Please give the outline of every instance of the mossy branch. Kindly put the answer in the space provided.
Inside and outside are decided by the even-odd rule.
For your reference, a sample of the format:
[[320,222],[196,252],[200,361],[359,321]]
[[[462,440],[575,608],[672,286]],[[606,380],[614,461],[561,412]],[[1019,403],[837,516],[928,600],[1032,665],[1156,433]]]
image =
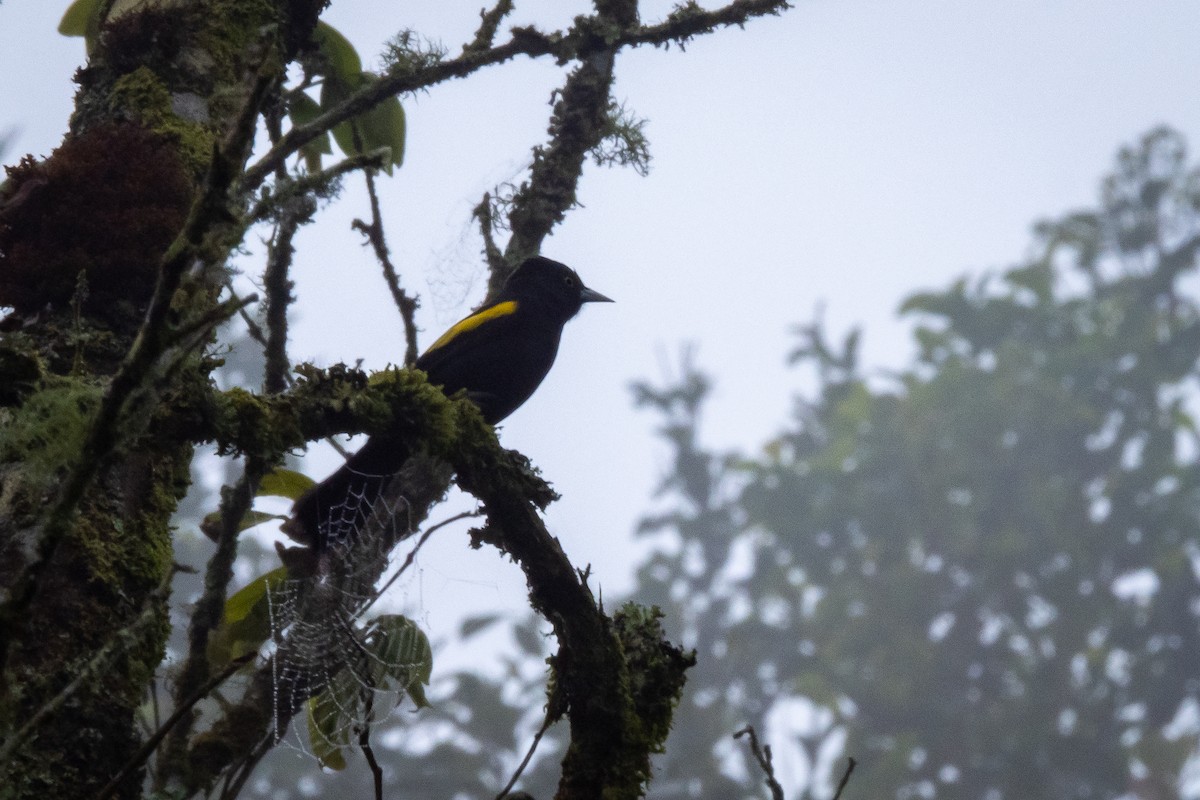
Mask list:
[[514,29],[512,38],[504,44],[481,51],[471,49],[456,58],[410,72],[394,72],[350,95],[346,100],[307,123],[290,128],[258,162],[247,169],[238,189],[245,196],[255,191],[279,165],[309,142],[332,129],[337,125],[370,109],[387,98],[420,90],[453,78],[466,76],[484,67],[505,62],[520,55],[539,56],[553,53],[560,47],[556,38],[542,34],[531,28]]
[[555,688],[570,722],[571,741],[563,763],[557,798],[640,798],[650,777],[650,755],[661,750],[684,680],[685,670],[695,663],[693,657],[664,642],[657,613],[629,605],[612,620],[603,613],[581,573],[570,562],[556,538],[549,533],[539,513],[553,497],[525,458],[512,451],[478,449],[459,453],[455,463],[458,485],[482,501],[488,523],[474,534],[477,542],[488,541],[518,562],[526,575],[532,606],[552,624],[560,646],[553,662]]
[[[791,6],[788,0],[739,0],[709,12],[691,1],[680,6],[664,22],[646,26],[636,25],[636,3],[615,1],[598,3],[596,16],[579,18],[570,29],[547,34],[531,27],[513,28],[509,41],[497,46],[491,44],[500,21],[511,10],[509,2],[499,2],[495,8],[483,14],[481,27],[472,42],[465,46],[459,56],[412,69],[394,70],[349,96],[346,100],[307,123],[291,127],[244,175],[238,190],[245,196],[252,193],[286,160],[311,141],[333,129],[338,124],[359,115],[388,98],[418,91],[454,78],[465,77],[485,67],[503,63],[523,54],[530,57],[553,56],[560,65],[576,59],[583,65],[597,57],[604,61],[623,48],[646,44],[663,45],[675,42],[681,45],[696,36],[724,26],[743,25],[754,17],[778,14]],[[611,83],[611,73],[606,81],[602,75],[612,69],[600,62],[598,70],[585,70],[576,84],[591,84],[594,88]],[[604,90],[604,108],[608,107],[608,92]]]
[[[521,185],[508,202],[508,227],[512,233],[504,252],[505,269],[491,269],[489,293],[496,293],[514,266],[539,251],[543,240],[576,204],[578,183],[586,159],[591,155],[599,162],[613,161],[633,164],[642,172],[649,158],[639,124],[621,119],[622,109],[611,97],[616,52],[626,47],[675,42],[682,45],[690,38],[726,25],[741,25],[756,16],[780,13],[790,5],[784,0],[741,0],[709,12],[691,1],[680,6],[662,23],[645,26],[637,25],[637,4],[619,0],[596,0],[596,15],[579,18],[562,40],[579,64],[557,91],[547,144],[534,147],[529,179]],[[604,145],[615,141],[616,149]]]
[[511,268],[539,251],[543,240],[575,204],[579,178],[586,158],[602,141],[608,129],[608,111],[615,64],[615,48],[597,52],[579,64],[559,90],[550,123],[548,144],[534,148],[529,180],[521,185],[513,197],[508,216],[511,235],[505,250],[505,260],[510,267],[508,271],[492,271],[489,282],[489,294],[495,294],[507,278]]
[[364,172],[371,211],[371,220],[369,224],[357,219],[353,221],[352,227],[364,234],[372,248],[382,269],[387,286],[400,315],[404,329],[406,342],[404,364],[411,365],[415,363],[418,357],[417,329],[415,315],[419,305],[418,297],[410,294],[401,286],[399,274],[390,256],[383,225],[383,216],[376,188],[375,175],[371,169]]
[[[519,562],[526,575],[533,606],[552,624],[560,642],[553,678],[571,722],[572,744],[567,756],[559,798],[594,796],[601,785],[614,797],[639,797],[649,774],[649,756],[661,746],[690,658],[663,642],[655,613],[625,609],[614,622],[604,615],[586,584],[547,529],[539,514],[557,496],[522,455],[501,448],[494,432],[467,401],[450,401],[414,370],[392,370],[368,380],[364,374],[341,367],[326,372],[306,367],[295,387],[279,398],[254,398],[236,390],[214,396],[209,407],[221,448],[251,451],[321,437],[337,430],[373,430],[385,425],[394,433],[397,421],[406,428],[395,439],[410,451],[409,461],[386,491],[391,498],[403,498],[408,523],[387,541],[387,549],[409,534],[447,489],[453,468],[460,486],[482,500],[488,522],[476,539],[494,544]],[[270,662],[257,670],[244,697],[208,730],[193,738],[185,773],[190,790],[207,784],[236,764],[273,727],[281,731],[320,685],[293,685],[282,698]],[[376,547],[351,549],[344,557],[364,560],[348,572],[367,584],[387,563]],[[329,614],[328,602],[314,595],[312,614]],[[287,640],[278,643],[276,658],[286,657]]]
[[371,374],[341,364],[322,369],[309,365],[299,365],[289,390],[277,395],[259,395],[240,388],[217,392],[212,386],[190,387],[179,395],[163,416],[154,420],[155,429],[197,443],[215,442],[220,455],[241,454],[271,462],[289,451],[304,448],[308,442],[339,434],[396,431],[398,435],[430,440],[435,448],[444,448],[452,432],[448,401],[438,388],[430,385],[420,370],[390,369]]
[[485,51],[492,46],[500,24],[504,17],[513,11],[514,5],[513,0],[498,0],[497,4],[490,10],[480,10],[481,24],[472,41],[463,48],[464,52]]
[[630,46],[648,44],[659,46],[676,43],[682,46],[695,36],[713,32],[718,28],[735,25],[741,27],[755,17],[779,15],[792,6],[790,0],[736,0],[718,9],[706,10],[693,0],[680,4],[662,23],[640,27],[623,38],[623,44]]
[[287,352],[288,328],[288,310],[294,298],[291,292],[294,284],[289,277],[295,251],[293,242],[300,227],[310,222],[317,209],[317,203],[311,196],[299,195],[283,211],[268,249],[268,256],[263,275],[263,285],[266,295],[266,333],[264,391],[268,394],[277,394],[287,390],[290,362]]

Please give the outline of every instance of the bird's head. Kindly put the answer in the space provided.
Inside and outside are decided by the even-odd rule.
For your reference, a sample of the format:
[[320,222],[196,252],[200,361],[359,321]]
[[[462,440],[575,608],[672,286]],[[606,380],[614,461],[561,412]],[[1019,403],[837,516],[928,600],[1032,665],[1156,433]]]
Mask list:
[[525,260],[509,277],[502,292],[503,298],[536,302],[552,312],[564,321],[574,316],[586,302],[613,302],[610,298],[586,286],[575,271],[563,264],[540,256],[536,256]]

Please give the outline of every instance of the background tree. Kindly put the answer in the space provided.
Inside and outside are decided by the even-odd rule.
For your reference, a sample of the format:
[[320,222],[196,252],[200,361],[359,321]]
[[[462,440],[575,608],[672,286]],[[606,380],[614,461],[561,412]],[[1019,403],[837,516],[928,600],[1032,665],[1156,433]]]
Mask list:
[[[635,600],[669,609],[666,627],[699,655],[650,795],[656,797],[763,797],[761,774],[730,734],[751,721],[775,748],[777,765],[795,777],[786,796],[831,797],[847,753],[859,761],[846,796],[913,797],[1191,797],[1197,790],[1189,772],[1198,744],[1194,666],[1199,598],[1193,397],[1199,317],[1189,288],[1198,242],[1196,179],[1179,133],[1159,128],[1119,154],[1115,172],[1102,182],[1099,207],[1038,224],[1029,260],[1003,273],[912,297],[904,307],[919,318],[914,363],[892,374],[865,376],[857,362],[857,332],[835,347],[821,324],[804,326],[794,360],[814,370],[816,390],[797,399],[795,420],[754,455],[713,452],[701,444],[700,419],[712,384],[686,359],[681,378],[665,388],[639,385],[638,401],[659,413],[674,459],[661,488],[664,506],[641,526],[660,545],[642,567]],[[498,681],[458,674],[454,698],[416,725],[392,720],[406,731],[405,751],[421,729],[434,750],[410,753],[388,784],[399,791],[437,785],[443,795],[478,793],[478,777],[498,773],[497,759],[518,759],[524,743],[511,732],[531,723],[528,704],[539,688],[521,676],[547,653],[532,618],[515,632],[528,661],[514,658]],[[535,792],[553,782],[553,730],[526,778]],[[364,791],[366,774],[349,769],[332,786]],[[491,617],[467,622],[468,635],[497,622]],[[471,764],[470,770],[432,774],[440,764]],[[269,765],[281,774],[298,762],[275,758]]]
[[[154,750],[154,791],[178,797],[213,791],[232,798],[296,713],[331,697],[356,707],[323,757],[332,764],[344,743],[369,745],[372,694],[383,681],[419,701],[429,662],[423,637],[402,618],[360,620],[394,543],[412,534],[451,479],[483,502],[488,519],[477,535],[523,563],[532,599],[567,644],[557,655],[552,714],[572,717],[572,739],[559,796],[636,795],[648,777],[645,761],[660,739],[686,661],[660,640],[654,618],[632,608],[609,619],[548,535],[538,514],[554,495],[523,458],[502,450],[468,404],[449,402],[416,375],[394,370],[372,380],[352,369],[305,370],[289,381],[286,347],[293,237],[345,175],[363,171],[373,198],[374,173],[402,162],[404,114],[396,98],[522,55],[552,59],[569,69],[555,98],[547,142],[535,148],[528,177],[517,189],[483,201],[478,211],[494,287],[576,204],[575,187],[585,161],[638,162],[645,146],[610,95],[617,53],[630,46],[671,43],[785,8],[787,3],[743,0],[709,12],[688,2],[660,23],[641,25],[636,2],[601,2],[562,32],[523,27],[496,44],[509,1],[484,11],[477,34],[453,57],[409,32],[395,37],[382,75],[366,72],[350,44],[317,19],[326,2],[197,0],[172,4],[78,0],[63,19],[63,32],[86,36],[89,48],[69,132],[49,159],[23,158],[0,191],[0,306],[7,308],[0,360],[4,428],[0,440],[0,784],[6,797],[139,796],[145,762]],[[334,433],[377,431],[405,419],[412,459],[388,501],[402,516],[379,515],[373,548],[358,549],[334,575],[314,569],[311,555],[291,553],[286,568],[229,598],[233,560],[256,493],[296,494],[295,477],[275,471],[285,452]],[[139,708],[164,654],[174,558],[169,520],[187,486],[194,445],[209,442],[242,459],[242,470],[205,526],[217,548],[204,567],[202,593],[187,623],[187,654],[170,679],[174,710],[149,737],[139,729]],[[215,387],[218,327],[256,302],[229,291],[227,262],[256,225],[269,229],[261,333],[266,365],[262,390]],[[297,654],[300,626],[342,619],[341,655],[323,638],[316,668],[280,685],[275,668]],[[283,580],[294,586],[295,615],[262,664],[244,662],[270,632],[260,620],[265,596]],[[388,262],[378,204],[364,230],[375,244],[415,350],[411,298]],[[240,671],[218,711],[201,715],[195,705]],[[340,690],[352,659],[366,659],[366,683]],[[331,135],[347,158],[321,169]],[[642,692],[630,690],[629,669],[639,673]],[[270,144],[251,155],[260,129]]]
[[869,377],[857,365],[857,331],[835,347],[820,323],[804,327],[793,360],[815,368],[817,389],[797,399],[795,420],[755,455],[711,453],[698,443],[699,416],[709,383],[692,369],[670,388],[638,387],[640,402],[659,411],[676,461],[662,488],[671,506],[643,526],[670,542],[641,568],[637,600],[668,608],[668,629],[698,651],[698,661],[656,787],[656,796],[756,796],[758,780],[723,737],[747,720],[761,727],[776,709],[809,706],[794,741],[774,741],[778,750],[797,746],[809,758],[808,793],[829,797],[832,754],[842,750],[860,760],[851,787],[861,797],[1194,797],[1195,781],[1181,776],[1198,743],[1196,653],[1200,651],[1200,516],[1194,393],[1200,342],[1200,309],[1192,290],[1200,241],[1200,173],[1186,164],[1184,140],[1174,131],[1159,128],[1121,152],[1094,208],[1037,224],[1030,259],[996,277],[959,281],[944,291],[913,295],[903,309],[918,318],[916,360],[898,372]]

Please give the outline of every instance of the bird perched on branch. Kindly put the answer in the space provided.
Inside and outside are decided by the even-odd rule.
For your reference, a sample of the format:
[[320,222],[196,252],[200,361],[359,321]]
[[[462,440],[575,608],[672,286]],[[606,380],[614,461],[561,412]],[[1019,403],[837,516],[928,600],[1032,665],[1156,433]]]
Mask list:
[[[497,424],[524,403],[538,387],[555,361],[563,327],[587,302],[612,302],[609,298],[585,286],[575,271],[560,263],[540,256],[527,259],[513,272],[495,298],[447,330],[414,364],[426,373],[430,383],[441,387],[448,396],[464,389],[489,424]],[[362,523],[387,480],[402,467],[403,451],[388,434],[373,435],[364,446],[333,474],[295,502],[292,519],[284,527],[290,536],[319,545],[331,540],[342,540]]]

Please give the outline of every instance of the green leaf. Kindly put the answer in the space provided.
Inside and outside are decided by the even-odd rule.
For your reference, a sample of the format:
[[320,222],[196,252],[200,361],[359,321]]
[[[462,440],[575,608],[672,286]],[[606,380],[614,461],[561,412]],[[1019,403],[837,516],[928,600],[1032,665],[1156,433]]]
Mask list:
[[427,636],[413,621],[401,615],[380,615],[366,627],[365,650],[374,655],[370,667],[371,677],[376,687],[404,693],[412,697],[419,706],[427,705],[420,684],[428,685],[432,670],[432,652]]
[[321,112],[320,104],[314,99],[304,92],[295,92],[288,97],[288,111],[293,121],[299,124],[306,124],[316,118]]
[[101,0],[75,0],[68,8],[62,18],[58,27],[58,32],[62,35],[70,37],[78,36],[84,38],[86,50],[90,55],[98,34],[99,22],[98,18]]
[[345,768],[344,748],[352,744],[350,737],[353,731],[376,718],[377,690],[410,697],[419,708],[429,706],[423,687],[429,683],[432,667],[432,651],[427,637],[413,621],[400,615],[381,615],[358,631],[361,646],[349,655],[352,659],[331,678],[321,693],[307,702],[308,731],[314,753],[324,766],[337,770]]
[[347,767],[342,748],[348,745],[348,727],[344,725],[340,711],[330,692],[326,690],[319,695],[308,700],[306,704],[308,733],[313,753],[322,766],[339,772]]
[[295,501],[317,484],[313,479],[301,473],[291,470],[280,468],[263,477],[260,483],[257,496],[281,496]]
[[286,567],[279,567],[259,577],[230,597],[226,602],[223,615],[223,624],[231,624],[245,619],[254,608],[265,600],[268,590],[278,590],[287,579],[287,572]]
[[[310,123],[322,113],[322,108],[319,102],[303,92],[297,92],[289,98],[289,114],[294,124],[301,125]],[[315,142],[323,142],[324,147],[320,152],[327,154],[332,153],[327,134],[324,138],[319,138],[305,147],[312,147]]]
[[352,80],[363,71],[362,61],[354,47],[349,40],[333,27],[324,22],[318,22],[313,37],[328,69],[325,75],[338,77],[347,82]]
[[[237,530],[239,532],[271,520],[283,520],[288,518],[284,515],[272,514],[265,512],[250,510],[240,520]],[[205,516],[200,525],[202,531],[211,539],[215,541],[220,537],[221,515],[220,511],[214,511]]]
[[101,0],[75,0],[68,8],[61,20],[58,27],[58,32],[65,36],[87,36],[90,30],[94,32]]
[[393,166],[401,166],[404,160],[406,140],[406,115],[397,97],[391,97],[383,101],[361,117],[361,134],[365,150],[369,151],[383,147],[391,148],[391,157],[385,169],[390,176]]
[[[289,101],[289,114],[294,125],[304,125],[317,118],[322,112],[320,104],[308,95],[302,92],[297,92],[292,95]],[[300,154],[305,160],[306,166],[309,172],[315,172],[321,169],[323,155],[332,154],[332,146],[330,136],[328,132],[318,136],[300,149]]]
[[[390,174],[393,166],[399,166],[403,163],[406,138],[406,117],[402,106],[397,98],[393,97],[384,100],[371,109],[334,127],[332,134],[340,149],[347,155],[369,152],[384,147],[391,148],[391,155],[384,170]],[[379,79],[373,73],[363,72],[348,80],[339,79],[327,79],[322,87],[321,106],[323,110],[328,110],[362,87]]]
[[216,666],[221,666],[249,652],[257,651],[270,635],[270,611],[267,597],[268,591],[279,589],[288,578],[286,567],[280,567],[259,577],[230,597],[225,604],[221,626],[210,637],[207,653],[210,663]]
[[[337,76],[327,76],[321,87],[320,100],[320,107],[322,111],[327,111],[333,108],[346,99],[363,81],[361,72],[355,75],[344,78]],[[332,132],[333,137],[339,148],[346,154],[352,154],[356,152],[354,130],[351,119],[335,126]]]
[[[355,142],[357,129],[353,120],[349,120],[334,127],[332,133],[334,139],[340,149],[347,154],[353,154],[358,152],[358,148],[355,147]],[[361,133],[356,137],[361,141]]]

